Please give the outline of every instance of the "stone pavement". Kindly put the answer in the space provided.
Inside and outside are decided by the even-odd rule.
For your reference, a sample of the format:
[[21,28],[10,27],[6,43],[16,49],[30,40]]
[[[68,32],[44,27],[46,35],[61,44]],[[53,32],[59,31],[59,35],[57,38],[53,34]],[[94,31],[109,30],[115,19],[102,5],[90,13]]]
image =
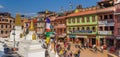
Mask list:
[[[91,49],[90,48],[84,49],[84,47],[82,51],[81,49],[80,57],[108,57],[108,55],[106,54],[108,54],[106,50],[105,49],[103,53],[102,53],[98,51],[99,52],[95,52],[91,51]],[[78,49],[74,47],[74,44],[71,45],[71,50],[73,53],[78,50]],[[54,44],[52,42],[52,48],[54,48]],[[63,45],[62,43],[61,45]],[[74,57],[74,56],[73,55],[73,57]]]

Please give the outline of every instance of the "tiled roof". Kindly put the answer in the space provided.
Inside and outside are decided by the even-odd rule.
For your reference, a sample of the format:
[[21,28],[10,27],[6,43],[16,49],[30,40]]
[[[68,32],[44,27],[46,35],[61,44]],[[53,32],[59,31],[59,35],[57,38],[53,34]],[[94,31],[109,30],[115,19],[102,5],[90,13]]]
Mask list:
[[108,12],[114,11],[115,9],[113,5],[112,7],[104,8],[97,10],[97,13]]
[[90,11],[86,11],[75,13],[71,14],[66,17],[69,17],[80,16],[84,15],[95,14],[96,12],[96,10],[92,10]]
[[67,17],[65,16],[60,16],[62,17],[58,17],[55,19],[65,19]]

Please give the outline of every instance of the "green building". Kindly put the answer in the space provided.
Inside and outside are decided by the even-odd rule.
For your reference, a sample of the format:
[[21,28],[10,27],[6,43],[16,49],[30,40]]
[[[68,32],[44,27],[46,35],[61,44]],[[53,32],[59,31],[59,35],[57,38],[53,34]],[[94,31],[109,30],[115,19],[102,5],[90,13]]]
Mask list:
[[67,28],[67,35],[70,39],[74,41],[79,40],[82,44],[87,43],[91,43],[88,45],[98,44],[97,40],[98,38],[98,19],[96,11],[97,7],[94,7],[90,9],[89,8],[85,9],[79,9],[82,10],[78,12],[78,10],[77,8],[77,12],[71,14],[67,16],[66,24]]

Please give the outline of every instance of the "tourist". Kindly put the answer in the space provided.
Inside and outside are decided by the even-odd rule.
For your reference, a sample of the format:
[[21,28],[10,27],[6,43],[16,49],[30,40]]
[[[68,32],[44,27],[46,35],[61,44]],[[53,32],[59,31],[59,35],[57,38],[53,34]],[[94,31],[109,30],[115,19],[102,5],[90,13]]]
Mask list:
[[103,46],[102,44],[100,48],[101,48],[101,50],[102,54],[103,53],[103,49],[104,51]]
[[78,53],[78,57],[80,57],[80,52],[81,52],[79,48]]
[[76,51],[75,50],[74,57],[77,57],[78,56],[78,52]]
[[70,53],[70,57],[72,57],[72,50]]

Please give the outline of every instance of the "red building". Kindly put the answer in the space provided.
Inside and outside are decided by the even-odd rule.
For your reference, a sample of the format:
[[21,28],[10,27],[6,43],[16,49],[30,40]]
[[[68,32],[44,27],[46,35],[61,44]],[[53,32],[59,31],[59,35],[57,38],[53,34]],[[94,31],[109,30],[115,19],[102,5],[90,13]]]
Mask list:
[[55,31],[58,35],[58,41],[60,39],[64,40],[64,39],[66,36],[66,16],[64,15],[62,16],[60,16],[56,17],[55,22],[56,23],[55,26]]
[[114,34],[115,28],[114,30],[115,26],[114,28],[115,21],[113,20],[115,20],[114,11],[115,7],[114,6],[114,0],[104,0],[100,2],[98,2],[98,5],[101,7],[99,8],[101,9],[97,10],[98,18],[98,27],[99,25],[98,32],[100,40],[100,45],[107,45],[107,47],[114,46],[115,44],[115,39]]
[[120,48],[120,1],[116,1],[115,4],[115,31],[114,35],[116,38],[116,48]]

